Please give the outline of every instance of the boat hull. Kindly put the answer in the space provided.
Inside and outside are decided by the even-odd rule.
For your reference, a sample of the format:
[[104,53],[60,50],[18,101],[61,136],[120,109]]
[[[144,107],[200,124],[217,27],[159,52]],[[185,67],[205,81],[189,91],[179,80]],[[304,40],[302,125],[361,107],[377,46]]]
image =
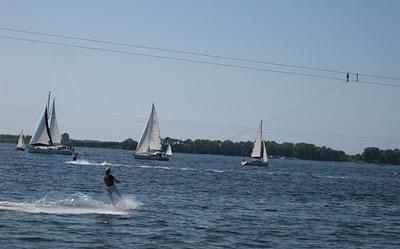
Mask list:
[[26,149],[24,148],[17,148],[14,150],[23,151]]
[[72,155],[74,151],[73,147],[72,149],[60,146],[28,146],[28,149],[29,153],[33,153],[50,154],[70,155]]
[[169,161],[169,158],[167,156],[163,155],[136,155],[134,154],[135,159],[142,160],[150,160],[165,161]]
[[241,163],[242,166],[261,166],[266,167],[270,164],[267,162],[265,162],[261,160],[242,160]]

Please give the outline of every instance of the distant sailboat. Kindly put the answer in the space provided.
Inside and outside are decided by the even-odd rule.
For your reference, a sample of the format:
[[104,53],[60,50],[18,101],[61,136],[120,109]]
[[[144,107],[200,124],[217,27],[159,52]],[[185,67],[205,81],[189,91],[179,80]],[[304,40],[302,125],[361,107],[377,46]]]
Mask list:
[[16,150],[24,150],[25,148],[25,144],[24,139],[23,130],[21,130],[18,141],[16,148]]
[[55,98],[53,99],[51,111],[49,116],[49,108],[50,92],[49,97],[48,103],[45,108],[39,120],[38,124],[34,133],[31,139],[27,150],[31,153],[59,154],[72,155],[74,148],[68,147],[61,145],[61,136],[59,131],[56,117],[55,106]]
[[256,139],[254,143],[253,149],[251,154],[251,158],[244,160],[241,161],[241,165],[246,166],[268,166],[268,158],[266,150],[265,141],[263,140],[262,129],[262,119],[258,127],[256,135]]
[[138,145],[134,154],[135,159],[156,160],[164,161],[168,161],[169,159],[164,152],[161,151],[162,146],[161,141],[159,125],[155,108],[153,103],[150,116],[140,141]]
[[169,143],[166,151],[166,156],[171,157],[172,155],[172,149],[170,144]]

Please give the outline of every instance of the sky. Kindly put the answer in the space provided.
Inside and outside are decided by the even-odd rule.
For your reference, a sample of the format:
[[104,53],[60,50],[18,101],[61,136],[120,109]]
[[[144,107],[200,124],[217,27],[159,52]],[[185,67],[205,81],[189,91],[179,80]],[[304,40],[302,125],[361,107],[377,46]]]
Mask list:
[[[1,28],[7,28],[134,44],[143,46],[179,50],[287,64],[323,68],[340,71],[400,78],[400,14],[400,1],[238,1],[51,1],[30,1],[2,0],[0,6],[0,36],[5,36],[70,44],[161,56],[174,57],[301,73],[308,73],[343,78],[344,81],[206,64],[178,61],[142,56],[0,38],[0,133],[17,134],[22,128],[26,134],[32,134],[47,100],[48,90],[56,97],[58,121],[61,132],[68,132],[72,138],[120,141],[129,138],[139,140],[154,101],[157,110],[162,137],[245,140],[254,140],[255,131],[243,132],[263,121],[265,139],[280,142],[307,142],[342,150],[348,153],[359,153],[367,146],[375,146],[386,149],[400,147],[400,116],[398,111],[400,88],[359,83],[348,83],[306,104],[302,104],[345,82],[346,75],[260,64],[138,48],[88,42],[9,31]],[[396,84],[400,85],[400,81],[360,76],[361,80]]]

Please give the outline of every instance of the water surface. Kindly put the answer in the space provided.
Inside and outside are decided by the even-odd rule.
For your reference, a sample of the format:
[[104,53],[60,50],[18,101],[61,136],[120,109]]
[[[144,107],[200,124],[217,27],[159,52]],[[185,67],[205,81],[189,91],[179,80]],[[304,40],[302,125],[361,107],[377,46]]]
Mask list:
[[[269,168],[248,168],[240,166],[240,157],[175,154],[170,162],[146,161],[135,161],[130,151],[101,149],[78,148],[86,157],[77,163],[72,162],[69,156],[31,154],[27,152],[14,151],[14,145],[0,144],[0,167],[3,177],[0,193],[0,231],[1,247],[10,248],[156,248],[355,248],[400,248],[400,178],[392,177],[392,172],[399,171],[399,167],[326,162],[317,162],[294,160],[272,160]],[[124,197],[124,202],[115,208],[111,205],[103,186],[102,177],[105,160],[111,164],[113,175],[125,181],[118,186]]]

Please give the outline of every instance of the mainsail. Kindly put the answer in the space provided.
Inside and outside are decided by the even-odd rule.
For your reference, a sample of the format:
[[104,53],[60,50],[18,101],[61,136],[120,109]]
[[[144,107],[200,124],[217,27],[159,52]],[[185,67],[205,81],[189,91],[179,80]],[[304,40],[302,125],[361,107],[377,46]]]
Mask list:
[[262,119],[260,124],[257,129],[256,138],[254,144],[253,151],[252,149],[251,157],[256,158],[261,158],[262,156],[262,123]]
[[53,145],[47,120],[48,120],[47,105],[44,111],[41,116],[34,133],[31,139],[29,144],[32,145]]
[[137,148],[135,154],[148,154],[152,152],[161,151],[161,141],[159,125],[155,108],[154,104],[153,103],[151,113],[149,119]]
[[268,162],[268,158],[266,150],[265,141],[263,141],[263,158],[262,156],[263,162]]
[[166,151],[166,155],[168,156],[172,156],[172,149],[170,144],[169,143]]
[[53,101],[49,119],[50,135],[54,146],[55,145],[60,145],[61,143],[61,136],[59,130],[56,116],[55,105],[55,99],[54,97]]
[[22,129],[21,131],[18,142],[16,147],[19,149],[23,149],[25,146],[24,138]]

